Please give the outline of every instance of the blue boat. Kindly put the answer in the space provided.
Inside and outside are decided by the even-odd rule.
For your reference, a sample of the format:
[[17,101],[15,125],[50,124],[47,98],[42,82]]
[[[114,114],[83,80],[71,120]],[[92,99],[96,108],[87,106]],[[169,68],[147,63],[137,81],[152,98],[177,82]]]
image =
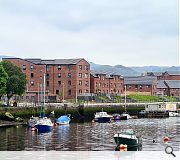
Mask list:
[[45,77],[45,73],[44,76],[44,86],[43,84],[44,89],[44,93],[43,97],[44,95],[43,102],[44,100],[43,104],[44,103],[42,107],[41,105],[41,111],[39,120],[37,120],[37,124],[36,122],[35,127],[39,133],[51,132],[50,131],[52,130],[53,126],[53,124],[50,118],[47,118],[45,115],[44,106],[45,108],[45,89],[46,91],[45,86],[45,80],[46,82]]
[[71,116],[69,113],[68,115],[64,115],[59,117],[56,121],[57,124],[62,125],[69,124],[71,120],[70,117]]
[[51,132],[49,131],[51,131],[53,127],[53,123],[51,122],[50,118],[44,117],[42,118],[40,118],[35,125],[35,127],[39,133]]

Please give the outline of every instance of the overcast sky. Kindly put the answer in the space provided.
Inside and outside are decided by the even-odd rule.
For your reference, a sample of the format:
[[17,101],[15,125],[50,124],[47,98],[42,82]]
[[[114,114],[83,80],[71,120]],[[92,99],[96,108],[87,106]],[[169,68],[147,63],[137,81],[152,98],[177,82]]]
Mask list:
[[0,0],[0,55],[7,55],[24,58],[47,58],[51,59],[60,58],[84,58],[95,63],[104,64],[115,65],[119,64],[129,66],[158,65],[170,66],[175,65],[179,65],[179,52],[178,48],[179,42],[178,0]]

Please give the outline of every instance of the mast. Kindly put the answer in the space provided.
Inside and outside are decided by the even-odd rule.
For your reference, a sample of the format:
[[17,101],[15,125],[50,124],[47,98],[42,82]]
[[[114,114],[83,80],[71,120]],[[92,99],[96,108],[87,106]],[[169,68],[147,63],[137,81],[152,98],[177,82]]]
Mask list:
[[44,108],[43,106],[43,111],[44,113],[45,101],[45,88],[46,90],[45,85],[45,79],[46,81],[45,77],[45,73],[44,75],[44,95],[43,100],[43,104]]
[[126,84],[125,87],[125,112],[127,112],[126,107]]

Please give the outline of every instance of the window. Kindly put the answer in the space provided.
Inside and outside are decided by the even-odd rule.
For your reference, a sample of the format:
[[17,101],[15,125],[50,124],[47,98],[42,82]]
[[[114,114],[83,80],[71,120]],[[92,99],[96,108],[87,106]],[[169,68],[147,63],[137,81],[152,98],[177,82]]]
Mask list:
[[61,65],[58,65],[58,70],[61,70]]
[[32,74],[31,72],[31,78],[35,77],[34,76],[33,72]]
[[142,85],[140,85],[139,88],[142,89]]
[[79,93],[80,94],[82,94],[82,90],[80,88]]
[[68,95],[71,95],[71,90],[68,90]]
[[46,84],[47,87],[49,87],[49,81],[47,81]]
[[88,65],[85,65],[85,70],[88,71],[89,69]]
[[79,73],[79,78],[82,78],[82,73]]
[[82,81],[80,79],[79,81],[79,85],[81,86],[82,85]]
[[135,85],[136,90],[138,87],[138,85]]
[[68,65],[68,69],[70,70],[71,69],[71,65]]
[[50,67],[49,65],[46,65],[46,71],[49,71]]
[[49,79],[49,74],[47,72],[46,77],[46,79]]
[[40,76],[40,80],[42,80],[42,76]]
[[86,73],[85,76],[85,78],[88,78],[88,73]]
[[82,70],[82,65],[79,65],[79,69]]
[[86,93],[90,92],[86,89],[85,92]]
[[89,82],[88,84],[88,81],[85,81],[85,86],[88,86]]
[[34,82],[32,81],[30,82],[31,86],[34,86]]
[[61,85],[61,81],[58,81],[58,85]]
[[33,70],[34,68],[33,64],[32,66],[31,64],[30,69]]
[[23,65],[22,69],[23,67],[23,70],[26,70],[26,65]]
[[59,95],[59,90],[56,90],[56,94]]
[[68,85],[71,85],[71,81],[68,81]]
[[68,78],[71,78],[71,73],[68,73]]
[[61,78],[61,74],[59,72],[58,74],[58,78]]

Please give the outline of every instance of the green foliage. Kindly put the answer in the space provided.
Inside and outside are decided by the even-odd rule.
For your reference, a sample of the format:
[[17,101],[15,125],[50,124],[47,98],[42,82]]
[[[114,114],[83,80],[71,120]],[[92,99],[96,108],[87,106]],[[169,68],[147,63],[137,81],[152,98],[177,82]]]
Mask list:
[[1,96],[6,93],[6,86],[7,84],[8,76],[3,67],[1,63],[0,64],[0,96]]
[[122,96],[115,96],[114,98],[116,103],[120,103],[124,102],[124,100]]
[[156,96],[146,95],[129,95],[126,97],[134,100],[138,102],[156,102],[161,101],[160,97]]
[[22,95],[25,91],[26,86],[26,82],[27,82],[25,74],[22,73],[21,69],[12,63],[7,61],[2,61],[2,65],[5,71],[8,75],[8,78],[6,88],[6,93],[9,100],[13,95],[17,94],[18,95]]

